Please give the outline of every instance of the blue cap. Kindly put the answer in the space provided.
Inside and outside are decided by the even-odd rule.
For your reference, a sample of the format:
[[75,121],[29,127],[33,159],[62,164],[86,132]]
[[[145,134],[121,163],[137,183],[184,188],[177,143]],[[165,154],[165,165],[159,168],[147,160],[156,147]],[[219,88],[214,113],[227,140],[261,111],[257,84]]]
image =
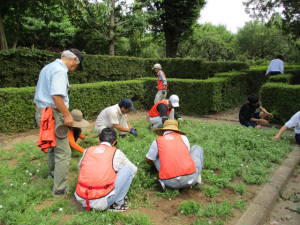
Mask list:
[[125,99],[122,99],[120,103],[120,107],[124,106],[126,108],[131,108],[129,109],[133,111],[136,110],[133,106],[133,104],[131,100],[127,98],[123,98]]

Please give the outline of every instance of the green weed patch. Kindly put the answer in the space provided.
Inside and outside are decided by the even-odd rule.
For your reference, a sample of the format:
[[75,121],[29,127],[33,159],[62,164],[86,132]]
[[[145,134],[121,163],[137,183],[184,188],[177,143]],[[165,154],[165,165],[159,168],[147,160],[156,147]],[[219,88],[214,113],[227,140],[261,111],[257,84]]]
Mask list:
[[[137,138],[129,134],[123,139],[118,139],[118,148],[138,167],[138,171],[132,183],[128,196],[131,212],[126,214],[107,212],[85,211],[74,198],[74,193],[77,182],[78,173],[77,164],[81,156],[81,153],[73,152],[70,167],[71,179],[69,180],[70,192],[68,196],[58,199],[51,196],[53,180],[47,178],[48,168],[46,155],[32,143],[18,143],[13,150],[0,150],[0,223],[11,224],[29,224],[33,222],[37,224],[58,224],[63,220],[65,224],[152,224],[149,217],[138,212],[138,207],[150,207],[162,197],[172,199],[177,198],[181,191],[169,189],[164,193],[156,193],[156,182],[159,174],[145,162],[145,156],[149,149],[151,144],[157,137],[151,130],[145,119],[137,122],[130,122],[138,131]],[[239,200],[233,202],[225,201],[216,203],[213,197],[221,195],[224,189],[231,189],[233,194],[238,196],[247,194],[247,184],[259,184],[267,181],[274,164],[281,163],[287,153],[291,150],[290,143],[294,138],[285,133],[280,141],[273,141],[272,137],[278,132],[275,128],[270,130],[259,130],[238,126],[220,125],[184,120],[179,129],[186,132],[192,146],[196,144],[201,146],[204,150],[204,165],[202,173],[204,184],[201,188],[193,191],[203,193],[211,200],[209,204],[198,203],[196,199],[188,199],[180,204],[178,210],[183,212],[181,216],[193,214],[200,218],[193,224],[208,224],[212,221],[216,224],[222,224],[234,215],[234,209],[245,210],[246,201]],[[97,134],[91,131],[80,145],[86,147],[97,144]],[[53,204],[47,205],[40,209],[38,207],[46,201],[53,201]],[[65,216],[69,216],[68,221],[64,220]]]

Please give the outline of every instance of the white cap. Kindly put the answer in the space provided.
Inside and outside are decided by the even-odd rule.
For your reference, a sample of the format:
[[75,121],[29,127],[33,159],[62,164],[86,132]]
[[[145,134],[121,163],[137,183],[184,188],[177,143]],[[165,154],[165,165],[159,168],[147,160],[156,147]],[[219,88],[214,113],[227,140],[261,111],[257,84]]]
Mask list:
[[162,68],[160,64],[156,63],[153,67],[152,70],[155,69],[160,69],[161,71]]
[[174,94],[170,96],[169,100],[171,103],[173,107],[179,107],[179,97],[176,95]]

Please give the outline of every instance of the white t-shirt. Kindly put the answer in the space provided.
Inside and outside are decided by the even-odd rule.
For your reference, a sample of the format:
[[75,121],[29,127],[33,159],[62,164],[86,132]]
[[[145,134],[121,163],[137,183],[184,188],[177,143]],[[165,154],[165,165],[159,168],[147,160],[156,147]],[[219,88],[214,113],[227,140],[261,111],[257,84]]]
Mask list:
[[[125,155],[125,154],[118,149],[117,149],[114,156],[113,161],[113,167],[115,171],[119,171],[124,165],[128,165],[132,167],[134,174],[138,173],[137,172],[137,168]],[[113,189],[109,194],[101,198],[97,199],[89,200],[90,207],[98,210],[102,211],[108,208],[107,202],[107,198],[112,195],[114,195],[115,191]],[[77,195],[76,191],[74,194],[76,199],[81,203],[83,207],[86,207],[86,200]],[[84,152],[82,157],[78,165],[78,168],[80,172],[82,161],[86,153],[87,148]],[[107,142],[103,142],[100,144],[104,144],[108,146],[112,146]]]
[[[147,158],[153,161],[155,161],[157,159],[158,155],[158,149],[156,139],[152,144],[147,154],[146,155]],[[190,152],[190,144],[187,137],[185,135],[181,135],[181,137],[184,143],[187,147]],[[165,131],[164,134],[165,135],[169,133],[174,133],[174,131]]]
[[285,123],[285,127],[286,126],[289,128],[295,127],[295,129],[294,129],[296,134],[300,134],[300,111],[297,112],[297,113],[293,115],[289,121]]
[[283,75],[284,71],[284,64],[282,60],[278,59],[273,59],[275,60],[272,60],[267,70],[266,74],[270,73],[268,72],[273,72],[278,71],[282,73]]
[[104,126],[105,127],[113,127],[114,124],[120,124],[121,117],[123,116],[127,118],[127,116],[126,114],[122,114],[121,110],[118,104],[111,106],[106,108],[99,114],[95,123],[95,126],[98,127]]

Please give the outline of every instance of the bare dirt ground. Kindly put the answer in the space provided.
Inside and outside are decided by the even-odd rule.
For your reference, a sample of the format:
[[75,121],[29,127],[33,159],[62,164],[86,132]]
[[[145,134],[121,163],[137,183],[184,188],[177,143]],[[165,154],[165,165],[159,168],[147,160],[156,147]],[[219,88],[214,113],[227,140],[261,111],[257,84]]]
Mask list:
[[[150,202],[146,207],[142,207],[135,209],[130,209],[127,213],[136,210],[149,216],[151,220],[154,224],[192,224],[198,218],[195,216],[183,216],[177,209],[182,200],[193,199],[201,203],[210,203],[211,199],[205,196],[201,191],[193,189],[184,189],[180,191],[180,195],[172,199],[166,199],[155,196],[155,192],[151,191],[145,194],[150,196]],[[300,180],[300,170],[299,166],[293,177],[292,177],[283,192],[270,217],[265,224],[277,224],[296,225],[300,224],[299,214],[286,208],[295,209],[299,206],[300,190],[299,182]],[[220,113],[211,115],[205,115],[200,117],[188,116],[181,116],[185,119],[188,119],[210,123],[214,123],[239,124],[238,118],[239,106]],[[12,135],[0,134],[0,148],[9,150],[13,149],[14,145],[22,141],[30,142],[31,141],[37,144],[38,140],[39,130],[37,129],[24,133],[19,133]],[[222,192],[220,196],[215,197],[216,204],[224,200],[231,201],[245,199],[249,205],[262,188],[264,185],[247,185],[247,193],[243,196],[236,195],[232,188],[225,188]],[[146,118],[147,112],[145,111],[140,111],[129,114],[129,120],[136,121]],[[228,221],[228,224],[235,224],[241,216],[243,212],[235,209],[235,216]],[[73,206],[79,211],[83,211],[83,208],[70,195],[65,197],[71,200]],[[56,200],[52,201],[46,201],[37,206],[36,209],[40,210],[47,206],[54,204]],[[90,131],[94,126],[95,121],[90,121],[91,125],[84,130]],[[62,222],[70,220],[71,216],[67,215],[63,217]],[[71,181],[75,174],[70,173],[69,178]],[[272,173],[274,173],[279,166],[276,166]],[[78,158],[73,158],[73,160],[78,161]],[[15,164],[12,159],[11,165]]]

